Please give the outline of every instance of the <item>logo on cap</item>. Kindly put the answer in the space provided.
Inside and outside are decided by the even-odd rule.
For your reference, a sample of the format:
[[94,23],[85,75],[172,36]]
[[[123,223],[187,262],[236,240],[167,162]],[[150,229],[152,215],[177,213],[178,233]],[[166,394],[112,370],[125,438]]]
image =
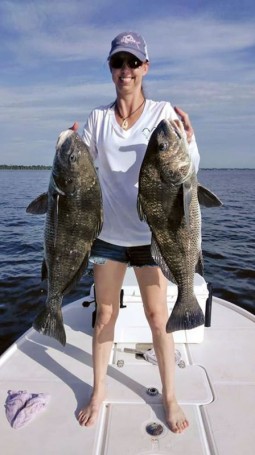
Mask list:
[[121,43],[123,43],[127,45],[131,43],[134,45],[135,44],[139,50],[140,41],[136,41],[132,35],[130,34],[128,35],[126,35],[121,38]]

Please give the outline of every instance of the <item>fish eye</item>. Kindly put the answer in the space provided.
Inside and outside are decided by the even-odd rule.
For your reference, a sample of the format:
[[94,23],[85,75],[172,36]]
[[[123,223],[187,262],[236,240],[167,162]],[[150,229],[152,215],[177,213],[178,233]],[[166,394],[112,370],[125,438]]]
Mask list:
[[160,142],[158,149],[159,147],[159,151],[166,151],[168,148],[168,143],[166,142],[162,142],[161,144]]
[[75,161],[76,163],[77,158],[75,154],[73,153],[72,153],[69,158],[70,162],[74,163]]

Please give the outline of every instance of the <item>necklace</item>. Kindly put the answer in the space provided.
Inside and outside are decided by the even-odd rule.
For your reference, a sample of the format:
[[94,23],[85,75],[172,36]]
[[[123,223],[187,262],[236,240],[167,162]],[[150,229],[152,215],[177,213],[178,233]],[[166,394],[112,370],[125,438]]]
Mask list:
[[127,130],[129,125],[127,119],[129,118],[139,110],[144,104],[146,100],[144,98],[142,103],[139,105],[137,109],[136,109],[132,112],[126,117],[123,117],[120,112],[117,103],[117,99],[114,104],[117,112],[122,121],[121,127],[125,130]]

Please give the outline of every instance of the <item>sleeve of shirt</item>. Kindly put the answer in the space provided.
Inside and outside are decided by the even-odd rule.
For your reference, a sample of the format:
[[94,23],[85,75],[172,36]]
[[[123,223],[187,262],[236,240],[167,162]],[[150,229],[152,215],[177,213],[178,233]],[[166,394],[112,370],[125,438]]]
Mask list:
[[188,148],[190,156],[194,166],[194,168],[196,172],[197,173],[199,169],[200,157],[195,137],[195,136],[193,133],[191,140],[192,141],[188,144]]
[[[191,140],[191,141],[188,145],[188,150],[196,172],[197,173],[199,169],[200,157],[200,156],[197,145],[195,136],[193,133]],[[169,118],[171,118],[171,120],[179,119],[171,104],[169,103],[167,103],[169,111]]]
[[96,114],[94,109],[90,114],[85,125],[83,130],[82,139],[89,149],[89,151],[94,161],[95,160],[96,160],[98,152],[97,153],[96,138]]

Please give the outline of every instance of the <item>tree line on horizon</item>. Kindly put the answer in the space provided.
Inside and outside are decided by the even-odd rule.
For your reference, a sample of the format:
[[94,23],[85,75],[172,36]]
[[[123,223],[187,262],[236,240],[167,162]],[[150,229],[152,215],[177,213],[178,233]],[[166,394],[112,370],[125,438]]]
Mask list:
[[40,165],[10,165],[0,164],[0,170],[49,170],[53,167],[52,166]]

